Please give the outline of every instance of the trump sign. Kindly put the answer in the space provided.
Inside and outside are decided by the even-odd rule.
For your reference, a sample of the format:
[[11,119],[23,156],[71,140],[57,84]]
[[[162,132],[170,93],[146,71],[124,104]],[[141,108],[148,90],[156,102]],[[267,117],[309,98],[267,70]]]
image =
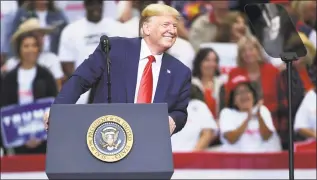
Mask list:
[[44,114],[50,107],[54,100],[53,98],[47,98],[38,100],[33,103],[24,105],[14,105],[8,106],[1,108],[1,133],[3,144],[6,148],[11,148],[23,145],[31,138],[35,138],[43,140],[47,138],[47,134],[44,128],[43,118]]

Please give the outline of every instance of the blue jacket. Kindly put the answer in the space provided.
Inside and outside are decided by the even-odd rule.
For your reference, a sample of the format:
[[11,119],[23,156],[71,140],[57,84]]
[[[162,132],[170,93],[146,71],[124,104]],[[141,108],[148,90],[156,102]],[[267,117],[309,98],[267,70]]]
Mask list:
[[[156,92],[153,103],[167,103],[168,105],[169,116],[173,118],[176,124],[175,133],[181,130],[187,122],[187,108],[190,97],[191,75],[191,70],[175,58],[165,53],[162,59],[162,63]],[[134,103],[135,90],[137,79],[138,66],[141,47],[141,38],[128,38],[115,37],[110,38],[111,50],[109,54],[111,61],[112,103]],[[96,49],[75,71],[68,81],[64,85],[55,100],[54,104],[75,104],[81,95],[94,86],[95,86],[95,91],[93,103],[107,103],[107,85],[106,62],[100,44]]]

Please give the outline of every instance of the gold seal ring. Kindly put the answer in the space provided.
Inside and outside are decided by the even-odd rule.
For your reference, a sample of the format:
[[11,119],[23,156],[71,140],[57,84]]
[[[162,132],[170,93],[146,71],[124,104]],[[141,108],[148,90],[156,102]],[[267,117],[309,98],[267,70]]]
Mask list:
[[107,162],[116,162],[121,160],[127,156],[130,152],[133,146],[134,139],[133,138],[133,133],[131,128],[129,124],[122,118],[117,116],[111,115],[107,115],[98,118],[92,123],[88,129],[87,136],[87,145],[89,150],[93,156],[102,161]]

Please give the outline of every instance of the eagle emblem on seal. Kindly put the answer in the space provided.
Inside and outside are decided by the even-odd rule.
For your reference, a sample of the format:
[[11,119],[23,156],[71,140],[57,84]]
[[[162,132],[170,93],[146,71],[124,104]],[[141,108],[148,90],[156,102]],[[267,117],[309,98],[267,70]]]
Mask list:
[[112,151],[118,149],[118,148],[121,143],[121,139],[119,139],[119,130],[113,127],[106,127],[108,128],[104,128],[101,132],[100,131],[102,139],[100,143],[101,146],[109,151]]

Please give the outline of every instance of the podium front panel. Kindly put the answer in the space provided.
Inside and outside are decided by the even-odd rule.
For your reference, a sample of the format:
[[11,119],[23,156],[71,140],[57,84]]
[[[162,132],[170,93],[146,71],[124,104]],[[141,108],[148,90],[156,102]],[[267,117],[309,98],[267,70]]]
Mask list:
[[[121,179],[136,178],[145,179],[150,178],[167,179],[171,177],[173,173],[173,162],[168,119],[167,104],[115,104],[63,105],[52,105],[51,111],[48,136],[46,171],[49,178],[78,178],[82,179],[86,178]],[[87,134],[92,125],[98,118],[110,115],[119,117],[126,121],[131,128],[133,135],[133,144],[130,152],[122,160],[111,162],[105,162],[95,157],[91,152],[87,144]],[[127,142],[127,136],[119,135],[115,136],[123,143]],[[99,133],[102,134],[101,130],[105,130],[111,134],[111,128],[102,128]],[[98,140],[102,141],[102,136]],[[97,145],[101,148],[104,146]],[[96,137],[98,134],[96,129],[96,131]]]

